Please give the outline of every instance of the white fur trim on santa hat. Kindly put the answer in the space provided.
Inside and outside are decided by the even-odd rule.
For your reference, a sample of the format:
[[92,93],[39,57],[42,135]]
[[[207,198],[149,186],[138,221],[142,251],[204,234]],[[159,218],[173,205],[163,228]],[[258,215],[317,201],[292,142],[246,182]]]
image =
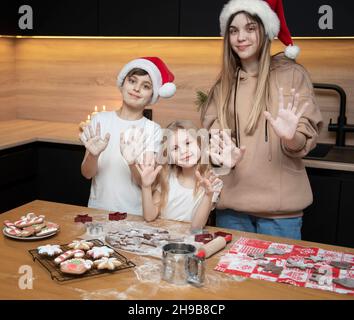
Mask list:
[[300,48],[298,46],[294,45],[290,45],[288,46],[287,46],[284,53],[286,57],[290,58],[291,59],[296,59],[296,58],[298,55],[300,51]]
[[149,75],[152,81],[153,89],[153,95],[150,104],[156,103],[159,97],[159,91],[161,87],[162,83],[162,79],[160,71],[154,63],[146,59],[135,59],[126,64],[122,69],[119,74],[117,78],[117,83],[118,87],[122,87],[124,80],[126,76],[131,70],[135,68],[139,68],[145,70]]
[[278,17],[274,11],[270,7],[266,1],[260,0],[231,0],[223,8],[219,18],[220,22],[220,28],[222,37],[225,35],[226,27],[227,22],[230,16],[235,13],[241,11],[245,11],[253,15],[258,15],[264,25],[265,31],[271,41],[278,35],[280,28],[280,22]]
[[176,91],[176,87],[174,83],[170,82],[167,82],[169,83],[165,83],[161,88],[160,86],[159,92],[159,96],[163,97],[164,98],[168,98],[172,97],[175,93]]

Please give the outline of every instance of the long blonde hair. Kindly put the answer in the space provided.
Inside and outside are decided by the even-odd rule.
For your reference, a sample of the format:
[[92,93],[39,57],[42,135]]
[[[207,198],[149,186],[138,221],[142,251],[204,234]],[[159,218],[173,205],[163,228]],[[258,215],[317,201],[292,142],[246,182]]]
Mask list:
[[[171,173],[175,174],[177,178],[183,170],[178,165],[174,164],[164,163],[157,179],[155,187],[160,186],[160,194],[159,212],[166,206],[168,197],[169,189],[169,180]],[[178,120],[169,124],[166,128],[173,132],[177,132],[179,129],[190,130],[193,132],[197,132],[198,128],[194,125],[192,121],[188,120]],[[197,168],[202,176],[203,176],[210,166],[207,164],[202,164],[201,161],[202,155],[197,164]],[[163,142],[162,152],[165,158],[170,157],[167,155],[168,149],[168,144],[169,134]],[[193,192],[194,196],[198,193],[200,187],[198,182],[196,178],[196,181]],[[199,146],[201,149],[201,144],[200,137],[196,136],[196,139]]]
[[[223,58],[221,71],[216,81],[210,90],[207,100],[202,109],[201,118],[205,117],[206,111],[210,103],[215,97],[215,92],[219,89],[218,101],[215,101],[217,108],[219,121],[222,129],[230,129],[230,124],[229,122],[232,118],[229,106],[232,91],[235,83],[235,89],[237,92],[237,80],[235,80],[235,74],[238,74],[242,66],[241,61],[237,54],[231,48],[230,43],[229,28],[235,16],[241,13],[245,14],[248,19],[258,24],[259,28],[259,46],[258,50],[259,54],[259,69],[257,85],[253,103],[253,107],[248,117],[248,122],[244,132],[248,135],[254,134],[260,116],[265,109],[267,104],[269,92],[269,74],[271,57],[270,52],[271,43],[265,32],[263,24],[260,18],[256,15],[252,15],[244,11],[240,11],[231,15],[228,21],[223,43]],[[238,116],[235,113],[234,117]]]

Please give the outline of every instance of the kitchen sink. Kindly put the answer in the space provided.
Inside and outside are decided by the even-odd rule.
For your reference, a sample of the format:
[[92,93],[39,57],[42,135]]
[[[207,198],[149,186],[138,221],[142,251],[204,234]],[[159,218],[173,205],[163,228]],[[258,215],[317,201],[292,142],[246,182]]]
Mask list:
[[319,143],[321,144],[317,144],[316,148],[311,151],[304,159],[318,160],[325,161],[339,162],[348,163],[354,163],[354,146],[348,146],[342,147],[331,144],[323,144]]

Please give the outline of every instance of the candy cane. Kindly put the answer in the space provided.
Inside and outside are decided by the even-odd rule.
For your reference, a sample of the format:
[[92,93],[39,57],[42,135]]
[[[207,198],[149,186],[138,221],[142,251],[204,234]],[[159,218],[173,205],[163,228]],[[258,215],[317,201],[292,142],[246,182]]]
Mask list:
[[23,228],[21,227],[24,227],[29,226],[35,224],[39,224],[43,222],[45,217],[46,216],[41,215],[37,217],[33,217],[29,219],[27,217],[23,217],[24,219],[21,218],[21,219],[15,222],[14,223],[15,226]]
[[6,227],[15,227],[14,223],[10,222],[12,221],[6,220],[5,219],[4,224]]
[[57,264],[59,264],[68,259],[72,257],[73,255],[76,258],[82,258],[85,254],[85,252],[81,250],[70,250],[62,254],[53,260]]
[[20,236],[22,233],[23,232],[14,226],[10,226],[6,228],[5,227],[5,232],[11,235],[16,236]]

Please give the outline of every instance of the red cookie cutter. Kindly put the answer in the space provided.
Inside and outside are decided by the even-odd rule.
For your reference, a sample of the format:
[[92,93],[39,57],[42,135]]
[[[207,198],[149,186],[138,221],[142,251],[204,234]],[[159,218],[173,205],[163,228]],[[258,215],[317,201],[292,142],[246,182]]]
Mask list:
[[221,231],[218,231],[214,233],[214,237],[216,238],[217,236],[221,236],[225,238],[226,242],[228,243],[232,241],[232,234],[230,233],[225,232]]
[[122,220],[126,218],[127,217],[127,213],[125,212],[116,212],[112,213],[109,213],[109,220]]
[[75,222],[80,222],[84,223],[93,221],[92,220],[92,217],[87,214],[81,215],[83,214],[81,214],[77,215],[74,219]]
[[195,242],[201,242],[205,244],[209,242],[214,238],[212,234],[208,233],[205,233],[201,234],[196,234],[195,237]]

